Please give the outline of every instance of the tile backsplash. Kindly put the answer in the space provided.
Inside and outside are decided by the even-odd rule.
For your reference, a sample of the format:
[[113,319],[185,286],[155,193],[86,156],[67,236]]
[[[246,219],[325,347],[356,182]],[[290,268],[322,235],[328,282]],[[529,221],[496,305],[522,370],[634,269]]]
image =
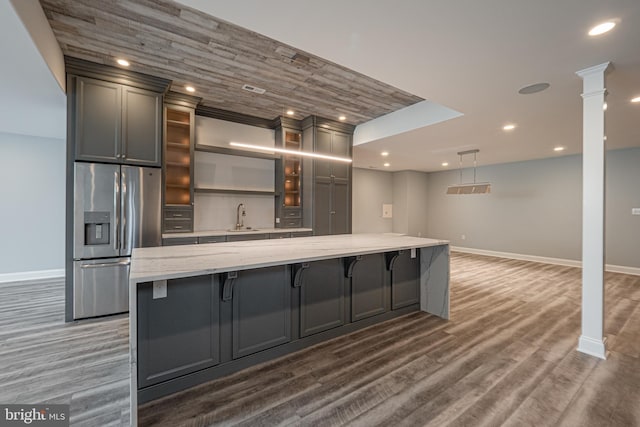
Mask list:
[[274,228],[274,196],[240,195],[216,194],[195,194],[194,231],[219,230],[225,230],[235,227],[236,219],[236,211],[238,204],[243,203],[245,206],[246,215],[244,218],[244,225],[256,228]]

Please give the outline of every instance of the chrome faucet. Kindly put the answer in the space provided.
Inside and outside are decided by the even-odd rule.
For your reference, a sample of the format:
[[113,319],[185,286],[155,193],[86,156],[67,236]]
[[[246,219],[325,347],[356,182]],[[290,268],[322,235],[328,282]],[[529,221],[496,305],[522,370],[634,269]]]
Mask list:
[[243,217],[245,217],[246,213],[244,204],[240,203],[237,207],[236,226],[236,230],[241,230],[244,226],[243,221]]

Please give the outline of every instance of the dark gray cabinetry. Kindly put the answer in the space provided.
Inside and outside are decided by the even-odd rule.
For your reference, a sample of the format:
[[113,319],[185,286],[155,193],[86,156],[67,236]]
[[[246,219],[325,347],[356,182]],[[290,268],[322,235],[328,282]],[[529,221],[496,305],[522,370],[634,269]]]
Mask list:
[[[315,235],[340,234],[346,234],[351,232],[351,163],[329,160],[315,159],[311,161],[306,161],[305,165],[312,166],[313,172],[311,179],[304,179],[305,187],[303,201],[305,205],[309,204],[311,208],[304,207],[303,212],[312,214],[312,221],[307,221],[304,217],[303,225],[312,227]],[[305,150],[311,150],[317,153],[346,158],[351,157],[353,127],[340,123],[318,118],[313,116],[303,121],[303,138]]]
[[171,237],[173,238],[164,238],[162,241],[162,245],[165,246],[188,245],[195,244],[199,243],[197,237],[187,237],[175,238]]
[[162,94],[147,90],[101,80],[84,77],[76,77],[75,97],[75,144],[76,160],[94,161],[152,166],[161,166],[161,158]]
[[220,292],[218,280],[212,276],[200,276],[167,281],[167,296],[163,298],[153,299],[153,283],[138,285],[138,380],[140,387],[148,386],[216,365],[220,362],[219,318]]
[[391,276],[391,308],[394,310],[417,303],[419,302],[420,282],[420,266],[418,249],[416,250],[414,258],[411,257],[411,251],[400,251],[387,254],[387,263]]
[[262,234],[242,234],[228,235],[226,241],[229,242],[247,241],[252,240],[260,240],[269,239],[269,234],[265,233],[260,233]]
[[385,258],[384,254],[371,254],[348,258],[345,260],[346,274],[351,280],[351,320],[356,321],[384,313],[389,310],[389,296],[388,287],[386,284],[386,271]]
[[235,272],[226,276],[223,294],[223,298],[231,296],[233,301],[232,306],[232,357],[235,359],[286,343],[291,340],[291,289],[289,271],[286,265]]
[[328,260],[318,261],[294,266],[294,287],[300,287],[300,336],[304,337],[334,328],[345,324],[345,282],[343,264],[340,259],[332,259]]

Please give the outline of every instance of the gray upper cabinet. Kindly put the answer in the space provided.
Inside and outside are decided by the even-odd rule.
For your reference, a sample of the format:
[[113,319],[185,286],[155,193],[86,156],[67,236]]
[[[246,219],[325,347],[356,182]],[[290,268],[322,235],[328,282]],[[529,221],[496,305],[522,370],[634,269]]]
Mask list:
[[76,159],[81,160],[113,162],[117,161],[120,150],[121,124],[122,117],[120,110],[122,96],[121,85],[93,79],[78,77],[76,81],[76,109],[75,113]]
[[161,158],[162,94],[147,90],[101,80],[84,77],[77,77],[75,91],[75,146],[76,160],[94,161],[152,166],[161,166]]
[[125,162],[139,164],[159,166],[161,161],[162,139],[161,131],[162,127],[162,95],[151,91],[123,86],[123,112],[121,156]]

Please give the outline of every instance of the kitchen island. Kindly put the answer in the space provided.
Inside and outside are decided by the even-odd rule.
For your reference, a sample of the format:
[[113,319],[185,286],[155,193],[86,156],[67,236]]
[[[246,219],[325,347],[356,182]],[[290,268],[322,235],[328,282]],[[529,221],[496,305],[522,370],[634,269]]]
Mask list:
[[137,403],[155,399],[370,325],[420,309],[446,319],[449,315],[449,247],[446,241],[391,234],[356,234],[134,249],[130,275],[130,323],[131,403],[132,425],[137,423]]

